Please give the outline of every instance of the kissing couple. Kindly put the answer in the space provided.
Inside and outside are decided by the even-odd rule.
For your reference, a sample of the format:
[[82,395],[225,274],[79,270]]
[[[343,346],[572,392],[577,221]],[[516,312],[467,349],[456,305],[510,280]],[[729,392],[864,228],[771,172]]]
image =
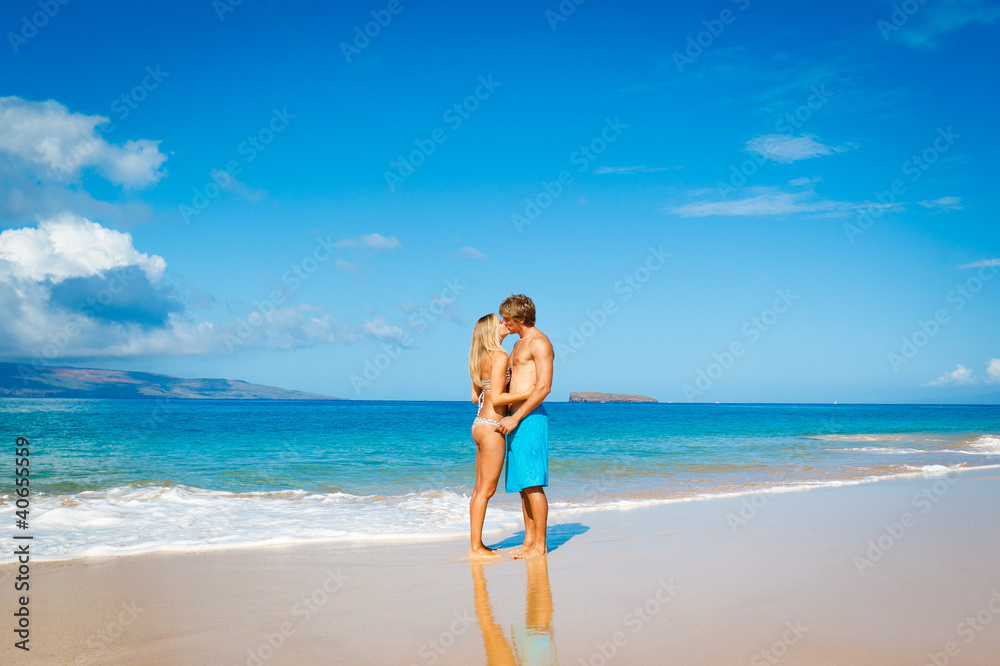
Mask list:
[[[476,480],[470,503],[471,544],[469,554],[472,559],[497,558],[503,555],[482,543],[482,531],[488,502],[495,492],[506,459],[505,490],[509,493],[519,492],[525,525],[524,544],[510,553],[513,560],[547,554],[546,537],[548,504],[544,489],[548,484],[548,417],[542,403],[551,390],[554,354],[550,339],[535,326],[535,305],[526,295],[511,295],[500,304],[499,315],[491,313],[480,318],[475,324],[469,355],[469,369],[472,382],[470,398],[480,406],[472,425],[472,437],[476,445]],[[509,356],[501,346],[501,342],[509,333],[519,336]]]

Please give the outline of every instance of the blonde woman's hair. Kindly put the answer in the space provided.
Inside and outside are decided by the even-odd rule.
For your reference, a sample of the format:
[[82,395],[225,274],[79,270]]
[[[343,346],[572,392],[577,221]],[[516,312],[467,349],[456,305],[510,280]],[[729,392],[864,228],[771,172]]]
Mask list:
[[480,318],[475,324],[470,348],[469,363],[469,370],[474,386],[478,389],[482,388],[481,370],[483,357],[494,351],[502,351],[499,341],[498,326],[501,320],[496,314],[491,313]]

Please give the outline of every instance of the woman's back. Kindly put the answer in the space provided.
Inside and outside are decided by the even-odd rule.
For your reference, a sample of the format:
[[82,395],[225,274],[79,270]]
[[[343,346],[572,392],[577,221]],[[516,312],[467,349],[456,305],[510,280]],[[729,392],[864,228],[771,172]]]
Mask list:
[[[504,351],[499,352],[491,352],[484,355],[480,365],[480,374],[482,385],[479,398],[479,409],[478,416],[484,418],[498,420],[506,415],[506,409],[502,407],[498,408],[494,406],[491,395],[493,391],[502,392],[506,391],[506,384],[491,387],[491,377],[495,363],[501,363],[506,367],[507,356]],[[509,368],[506,376],[509,378]]]

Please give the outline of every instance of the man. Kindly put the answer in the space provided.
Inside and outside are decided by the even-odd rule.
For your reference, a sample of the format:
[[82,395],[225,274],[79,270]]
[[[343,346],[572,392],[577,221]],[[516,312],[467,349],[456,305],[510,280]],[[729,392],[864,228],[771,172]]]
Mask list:
[[548,505],[544,490],[548,483],[548,418],[542,403],[551,390],[554,354],[553,347],[547,336],[535,327],[535,305],[527,296],[521,294],[508,297],[500,306],[499,313],[509,331],[520,337],[510,354],[512,370],[509,393],[532,391],[526,400],[511,404],[512,414],[500,420],[496,430],[506,435],[507,461],[505,481],[506,492],[520,492],[525,523],[525,540],[523,545],[512,553],[513,560],[547,554],[546,535]]

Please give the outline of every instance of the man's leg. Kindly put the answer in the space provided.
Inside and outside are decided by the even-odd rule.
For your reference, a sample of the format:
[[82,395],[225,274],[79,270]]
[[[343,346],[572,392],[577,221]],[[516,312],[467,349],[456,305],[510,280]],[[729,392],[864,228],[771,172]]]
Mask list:
[[[535,486],[522,490],[522,498],[526,498],[528,509],[532,517],[533,529],[529,534],[526,527],[526,536],[525,547],[516,553],[512,554],[512,558],[517,559],[539,555],[545,555],[547,551],[546,535],[548,506],[547,499],[542,486]],[[530,533],[532,536],[532,543],[529,548],[527,539]]]
[[533,547],[535,536],[535,531],[534,522],[531,510],[531,506],[528,499],[526,490],[521,490],[520,494],[522,506],[522,511],[525,524],[525,535],[523,544],[510,552],[512,557],[523,551]]
[[534,517],[533,508],[529,500],[527,489],[521,491],[522,507],[522,511],[525,522],[525,545],[529,546],[533,544],[535,540],[535,526],[536,522]]

